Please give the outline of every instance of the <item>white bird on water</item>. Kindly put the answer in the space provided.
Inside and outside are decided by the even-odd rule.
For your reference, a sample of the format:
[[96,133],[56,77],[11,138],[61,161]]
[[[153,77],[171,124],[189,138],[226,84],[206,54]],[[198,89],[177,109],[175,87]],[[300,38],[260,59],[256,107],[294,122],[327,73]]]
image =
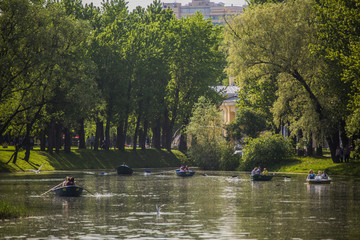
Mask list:
[[39,174],[40,172],[40,170],[44,164],[44,162],[38,169],[37,171],[36,169],[36,174]]
[[164,205],[164,204],[160,206],[159,206],[156,204],[157,215],[160,215],[160,211],[161,209]]

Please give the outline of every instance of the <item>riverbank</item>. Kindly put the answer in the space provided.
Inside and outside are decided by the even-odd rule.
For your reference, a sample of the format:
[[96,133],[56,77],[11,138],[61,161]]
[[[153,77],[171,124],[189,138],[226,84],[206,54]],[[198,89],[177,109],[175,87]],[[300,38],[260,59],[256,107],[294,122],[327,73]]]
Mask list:
[[135,152],[133,150],[127,149],[124,153],[117,150],[111,150],[107,151],[101,150],[98,151],[73,149],[71,153],[65,153],[63,150],[58,153],[49,154],[49,153],[35,148],[31,153],[29,163],[21,159],[24,157],[25,151],[20,151],[16,164],[11,163],[7,164],[14,151],[13,147],[5,148],[0,147],[0,172],[28,172],[37,170],[41,166],[41,171],[66,170],[93,169],[113,169],[125,162],[127,164],[133,168],[149,168],[172,167],[178,167],[181,163],[185,163],[187,160],[186,156],[178,150],[174,150],[171,152],[164,150],[149,149],[143,150],[140,149]]
[[[54,153],[52,154],[35,148],[31,153],[29,163],[22,160],[26,151],[20,151],[16,165],[12,163],[6,164],[9,160],[14,151],[14,147],[4,148],[0,147],[0,172],[28,172],[35,171],[41,166],[41,171],[68,170],[101,169],[114,169],[124,162],[133,168],[150,168],[177,167],[182,163],[187,163],[187,158],[184,154],[177,150],[170,152],[163,150],[150,149],[133,151],[134,150],[128,149],[124,152],[113,150],[106,151],[102,150],[97,151],[73,149],[71,153],[66,153],[62,151],[58,154]],[[350,163],[333,163],[331,157],[297,157],[293,160],[276,166],[267,166],[272,172],[301,173],[308,173],[309,169],[316,171],[321,170],[326,170],[329,175],[343,175],[355,177],[360,177],[360,160],[350,160]]]
[[293,160],[281,165],[275,166],[271,169],[276,172],[300,173],[307,173],[311,168],[316,174],[318,170],[325,170],[330,175],[341,175],[355,177],[360,177],[360,161],[351,159],[349,163],[333,163],[331,157],[297,157]]

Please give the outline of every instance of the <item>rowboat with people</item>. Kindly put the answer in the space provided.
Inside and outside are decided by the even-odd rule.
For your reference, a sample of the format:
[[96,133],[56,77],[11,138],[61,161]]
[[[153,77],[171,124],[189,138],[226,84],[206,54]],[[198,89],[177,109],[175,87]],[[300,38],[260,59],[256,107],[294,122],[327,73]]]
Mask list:
[[269,181],[274,177],[271,175],[252,175],[251,178],[252,181]]
[[55,194],[55,195],[63,197],[78,197],[82,194],[83,190],[83,188],[79,186],[74,185],[70,185],[68,186],[61,186],[53,189],[53,191]]
[[188,166],[183,164],[182,164],[179,169],[176,169],[175,172],[177,176],[185,177],[189,177],[194,175],[196,173],[193,171],[189,170]]
[[118,174],[121,175],[132,175],[133,171],[133,169],[129,167],[129,166],[124,163],[125,164],[123,164],[120,166],[116,168]]
[[310,184],[329,184],[331,183],[331,179],[330,178],[328,179],[306,179],[307,183]]
[[306,180],[308,184],[329,184],[331,183],[331,179],[327,174],[325,171],[321,171],[319,170],[317,175],[316,176],[312,169],[310,169],[309,173]]
[[191,170],[185,171],[181,171],[177,169],[178,170],[175,170],[177,176],[184,177],[189,177],[194,175],[196,173],[193,171],[189,171]]
[[255,167],[251,172],[251,180],[254,181],[270,181],[272,179],[273,175],[269,175],[269,174],[266,168],[262,169],[264,170],[262,172],[260,167]]

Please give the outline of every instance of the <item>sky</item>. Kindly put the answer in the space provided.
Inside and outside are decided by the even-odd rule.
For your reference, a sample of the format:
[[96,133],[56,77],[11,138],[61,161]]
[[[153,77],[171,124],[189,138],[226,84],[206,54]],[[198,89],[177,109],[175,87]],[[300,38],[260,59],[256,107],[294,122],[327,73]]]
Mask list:
[[[145,8],[154,1],[152,0],[127,0],[129,10],[131,11],[137,7],[135,6],[140,6]],[[225,6],[231,6],[232,4],[235,6],[242,6],[246,4],[246,0],[211,0],[211,2],[213,2],[217,3],[221,2],[225,4]],[[171,3],[175,2],[180,3],[183,5],[187,4],[192,1],[190,0],[161,0],[161,2]],[[92,2],[96,6],[101,6],[101,4],[102,0],[82,0],[83,5],[84,4],[88,4]]]

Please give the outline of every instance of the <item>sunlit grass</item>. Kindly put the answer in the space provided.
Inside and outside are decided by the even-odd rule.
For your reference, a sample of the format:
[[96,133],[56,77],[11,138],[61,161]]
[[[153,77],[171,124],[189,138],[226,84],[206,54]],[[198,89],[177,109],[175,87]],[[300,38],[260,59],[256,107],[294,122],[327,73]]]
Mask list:
[[41,171],[64,170],[89,169],[113,169],[125,162],[125,163],[134,168],[178,167],[180,163],[184,163],[188,160],[185,155],[179,151],[175,150],[171,152],[164,150],[148,149],[135,151],[128,149],[124,152],[117,150],[104,151],[104,150],[95,151],[87,149],[81,149],[73,148],[71,153],[66,153],[62,150],[58,153],[50,153],[38,150],[40,148],[34,148],[31,152],[29,163],[23,160],[25,153],[24,149],[19,152],[17,161],[14,165],[11,160],[10,164],[6,164],[9,160],[14,151],[14,147],[10,146],[7,148],[0,147],[0,172],[36,171],[43,164]]
[[360,176],[360,161],[351,160],[350,163],[334,163],[330,157],[296,157],[295,159],[284,164],[273,167],[275,171],[281,172],[304,173],[308,173],[311,168],[315,173],[319,170],[325,170],[331,175],[335,175]]

